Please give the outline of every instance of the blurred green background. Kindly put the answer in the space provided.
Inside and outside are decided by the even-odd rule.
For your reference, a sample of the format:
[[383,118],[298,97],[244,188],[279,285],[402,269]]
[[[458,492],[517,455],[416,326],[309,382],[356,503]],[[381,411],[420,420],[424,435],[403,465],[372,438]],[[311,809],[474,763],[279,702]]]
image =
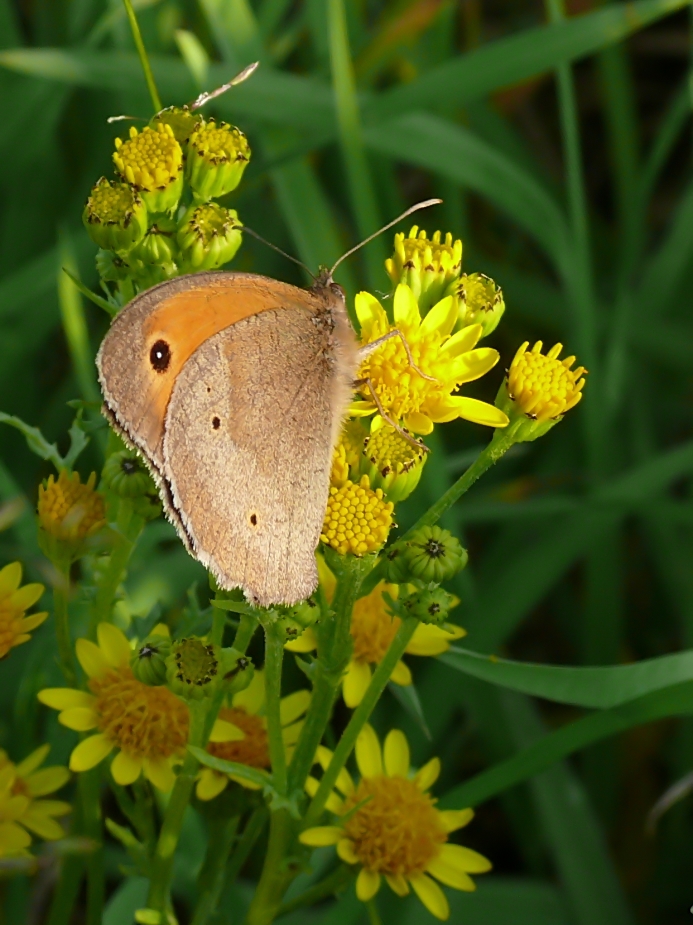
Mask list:
[[[471,564],[456,586],[468,648],[530,662],[588,666],[644,660],[693,646],[693,539],[691,403],[693,240],[690,8],[683,0],[621,2],[511,0],[142,0],[135,5],[164,104],[183,103],[229,79],[249,61],[261,60],[259,72],[208,107],[246,131],[254,154],[240,189],[226,200],[253,229],[313,267],[333,262],[343,251],[418,199],[439,195],[445,203],[416,218],[431,234],[437,227],[465,239],[464,270],[488,273],[503,287],[508,308],[492,341],[504,362],[469,393],[492,400],[506,367],[522,340],[561,341],[590,371],[585,401],[545,438],[512,451],[444,520],[470,548]],[[693,902],[693,798],[683,799],[648,831],[647,814],[666,789],[693,769],[693,726],[690,702],[673,689],[664,708],[641,698],[625,717],[612,709],[580,721],[585,711],[498,688],[430,659],[414,664],[416,686],[430,737],[396,697],[386,694],[375,721],[382,730],[398,724],[412,737],[416,762],[438,753],[445,764],[439,794],[473,778],[476,787],[459,793],[480,806],[466,841],[492,859],[496,868],[473,895],[454,896],[452,921],[473,925],[685,925]],[[0,0],[0,410],[20,416],[64,449],[73,412],[69,399],[98,400],[92,357],[107,326],[106,314],[80,298],[59,268],[70,265],[95,289],[94,249],[79,221],[87,194],[99,175],[111,176],[113,141],[129,124],[106,122],[114,114],[149,118],[151,107],[120,0]],[[53,759],[64,759],[71,744],[36,711],[34,692],[54,676],[51,633],[41,633],[0,668],[0,743],[17,761],[46,735],[55,740]],[[36,546],[33,510],[39,481],[49,473],[14,430],[0,427],[0,565],[20,557],[31,577],[49,584],[52,577]],[[188,586],[206,578],[161,520],[148,527],[128,580],[128,605],[135,614],[182,606]],[[460,474],[489,436],[482,428],[460,422],[436,427],[421,489],[398,511],[404,529]],[[50,879],[0,884],[1,920],[9,925],[42,922]],[[337,275],[349,292],[389,290],[382,262],[392,244],[388,233],[342,266]],[[295,266],[248,237],[233,266],[306,285]],[[177,884],[182,903],[200,857],[202,821],[191,816]],[[367,921],[362,907],[350,897],[296,920],[343,925]],[[126,925],[141,898],[136,880],[112,896],[105,925]],[[392,899],[383,908],[384,920],[416,925],[434,921],[419,904]],[[236,923],[246,895],[242,886],[227,898],[218,922]],[[99,432],[79,463],[83,474],[99,466]],[[518,769],[507,760],[529,748],[538,763]],[[111,846],[109,890],[117,886],[118,849]]]

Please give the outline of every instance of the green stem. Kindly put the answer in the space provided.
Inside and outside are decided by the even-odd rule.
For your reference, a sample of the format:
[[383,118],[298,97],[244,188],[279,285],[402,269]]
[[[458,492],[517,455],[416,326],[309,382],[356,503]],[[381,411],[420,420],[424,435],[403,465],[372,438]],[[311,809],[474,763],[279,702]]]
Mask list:
[[198,899],[191,925],[205,925],[216,910],[223,890],[225,869],[238,828],[239,818],[235,817],[230,819],[215,819],[211,821],[206,857],[198,878]]
[[102,821],[100,799],[100,768],[95,768],[79,775],[79,783],[82,808],[83,833],[93,842],[93,849],[86,856],[87,894],[86,925],[101,925],[102,921],[105,892]]
[[214,601],[212,601],[212,627],[210,637],[210,642],[215,645],[222,646],[224,630],[227,620],[227,612],[214,607]]
[[155,113],[161,112],[162,104],[155,82],[146,50],[143,41],[131,0],[123,0],[129,21],[132,33],[154,109]]
[[303,822],[303,828],[309,828],[317,823],[339,774],[354,748],[359,734],[367,722],[413,635],[419,623],[415,617],[406,617],[402,622],[384,658],[377,667],[361,702],[355,710],[334,752],[329,766],[323,775],[318,789],[310,805]]
[[224,888],[227,888],[234,883],[248,858],[256,842],[263,830],[267,819],[267,811],[264,806],[256,809],[251,816],[246,826],[230,861],[225,875]]
[[366,903],[366,907],[368,914],[370,925],[382,925],[382,920],[378,911],[375,897]]
[[[163,922],[169,903],[169,896],[175,851],[179,840],[184,814],[192,794],[199,765],[198,761],[191,753],[187,751],[182,768],[176,779],[165,813],[152,863],[152,867],[147,904],[149,908],[159,912]],[[190,721],[189,744],[202,748],[205,744],[205,737],[204,733],[209,706],[203,702],[190,702]]]
[[282,671],[284,648],[284,631],[275,621],[265,625],[265,689],[266,695],[265,704],[269,750],[272,770],[273,784],[279,794],[287,795],[287,768],[280,713]]
[[144,520],[134,515],[131,504],[124,498],[119,502],[114,543],[108,560],[95,583],[95,594],[91,607],[89,637],[95,638],[97,625],[101,622],[111,622],[113,607],[119,587],[124,578],[130,557],[134,549],[137,540],[144,526]]
[[318,658],[313,666],[315,673],[310,704],[289,770],[289,793],[302,788],[314,762],[316,750],[321,741],[328,723],[339,686],[351,654],[353,643],[350,631],[352,612],[365,578],[373,567],[373,559],[348,558],[343,560],[331,608],[334,614],[330,617],[323,610],[323,618],[317,628],[318,642]]
[[290,868],[286,861],[293,836],[293,826],[287,810],[279,810],[271,815],[269,840],[262,873],[246,919],[246,925],[270,925],[277,916],[285,890],[296,872]]
[[62,672],[69,687],[77,687],[77,676],[75,659],[70,630],[68,602],[70,587],[70,562],[54,563],[58,569],[59,580],[54,587],[53,596],[57,645]]
[[255,617],[241,613],[239,623],[233,643],[233,648],[245,654],[258,625],[258,621]]
[[277,917],[285,915],[305,906],[310,906],[338,892],[354,878],[355,873],[354,869],[346,865],[341,865],[324,879],[294,899],[283,904],[278,911]]
[[45,925],[64,925],[72,920],[72,913],[79,892],[82,876],[84,872],[84,858],[76,855],[66,855],[60,863],[60,871],[58,884],[54,892],[48,917]]

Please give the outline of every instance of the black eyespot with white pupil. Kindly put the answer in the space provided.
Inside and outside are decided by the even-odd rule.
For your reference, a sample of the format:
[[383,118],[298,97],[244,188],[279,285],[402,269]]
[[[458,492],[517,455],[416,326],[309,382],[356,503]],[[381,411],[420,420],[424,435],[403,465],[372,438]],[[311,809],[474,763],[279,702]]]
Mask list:
[[154,370],[160,373],[164,372],[169,368],[171,357],[171,351],[169,345],[163,340],[158,340],[152,347],[150,351],[150,362]]

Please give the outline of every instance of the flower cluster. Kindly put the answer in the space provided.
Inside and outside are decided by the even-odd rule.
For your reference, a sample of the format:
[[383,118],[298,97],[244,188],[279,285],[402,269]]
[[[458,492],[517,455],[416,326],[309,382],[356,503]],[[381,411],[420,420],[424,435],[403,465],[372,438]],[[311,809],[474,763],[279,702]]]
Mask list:
[[43,584],[33,583],[21,587],[22,569],[20,562],[13,562],[0,570],[0,659],[6,657],[11,649],[30,640],[30,633],[44,622],[48,616],[47,611],[25,616],[26,611],[38,601],[44,590]]

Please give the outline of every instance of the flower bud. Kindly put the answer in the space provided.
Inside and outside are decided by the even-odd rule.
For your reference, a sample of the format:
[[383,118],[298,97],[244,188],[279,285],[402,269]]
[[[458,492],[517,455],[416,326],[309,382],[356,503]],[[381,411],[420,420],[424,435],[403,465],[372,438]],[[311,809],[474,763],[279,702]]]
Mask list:
[[352,554],[359,557],[375,551],[383,545],[393,524],[393,516],[394,504],[385,500],[382,489],[371,490],[368,476],[363,476],[358,484],[349,480],[341,487],[331,486],[323,527],[320,539],[325,546],[333,549],[340,555]]
[[418,226],[413,226],[406,238],[402,232],[395,235],[395,253],[384,263],[394,287],[402,283],[409,286],[418,302],[419,310],[423,316],[429,309],[448,294],[460,274],[463,248],[461,239],[453,241],[452,234],[447,233],[443,242],[440,231],[436,231],[430,241],[425,231],[419,231]]
[[221,649],[220,672],[221,681],[227,694],[232,695],[246,689],[250,684],[253,678],[255,669],[251,659],[241,652],[231,647]]
[[445,622],[449,612],[456,599],[433,581],[422,588],[418,588],[401,601],[404,610],[424,623],[440,624]]
[[105,501],[102,495],[94,489],[96,474],[92,473],[86,483],[81,483],[79,473],[61,470],[57,481],[52,474],[45,484],[39,487],[38,509],[39,525],[39,542],[43,551],[52,562],[77,558],[83,551],[85,541],[101,529],[106,523]]
[[134,675],[139,681],[150,686],[160,686],[166,683],[167,671],[166,660],[170,654],[171,648],[171,640],[169,636],[155,633],[149,636],[137,649],[131,658],[130,664]]
[[101,280],[115,282],[121,282],[128,279],[133,280],[139,277],[145,268],[144,263],[133,256],[132,252],[125,255],[120,255],[108,250],[98,250],[96,257],[96,267]]
[[250,157],[250,149],[245,136],[239,129],[224,122],[217,123],[212,120],[199,124],[190,136],[188,150],[187,177],[195,199],[202,202],[225,195],[237,187]]
[[166,659],[166,678],[170,691],[186,700],[198,700],[212,695],[218,687],[221,679],[220,674],[221,650],[219,646],[208,644],[198,637],[188,637],[176,641],[172,644],[170,652]]
[[388,424],[384,424],[380,428],[365,438],[363,451],[360,458],[360,473],[368,475],[372,488],[381,488],[389,501],[396,503],[405,499],[414,491],[419,482],[427,455],[423,447],[415,446]]
[[242,241],[241,225],[235,210],[226,209],[212,202],[190,207],[178,224],[177,241],[180,251],[179,259],[180,271],[184,273],[215,269],[229,262],[235,255]]
[[116,151],[112,156],[119,174],[138,191],[150,212],[170,212],[177,206],[183,187],[183,155],[181,147],[168,124],[158,123],[155,129],[146,126],[140,134],[135,127],[131,127],[129,140],[123,141],[118,137],[115,141]]
[[386,554],[386,572],[387,580],[397,583],[403,583],[412,581],[427,582],[441,582],[449,579],[467,565],[468,555],[457,539],[448,531],[435,525],[422,527],[415,531],[408,540],[396,542]]
[[124,182],[110,181],[102,176],[94,186],[88,199],[82,216],[84,224],[92,240],[101,248],[113,251],[127,251],[143,237],[147,228],[147,208],[141,197],[133,187]]
[[283,627],[288,642],[300,637],[307,628],[315,623],[320,615],[320,609],[315,601],[311,597],[307,600],[288,608],[284,608],[280,609],[279,624]]
[[474,324],[481,324],[483,333],[482,337],[489,335],[498,325],[505,310],[505,304],[501,288],[490,278],[480,273],[462,274],[456,288],[456,294],[459,306],[459,316],[458,329]]
[[142,459],[134,450],[124,450],[110,455],[105,462],[102,472],[103,487],[118,497],[130,501],[136,514],[146,520],[153,520],[161,514],[161,502],[155,485]]
[[[174,263],[177,258],[176,233],[176,223],[167,216],[160,216],[150,227],[141,241],[132,251],[132,256],[136,259],[141,261],[145,266],[156,265],[167,267]],[[176,275],[175,271],[169,275]]]
[[192,133],[203,120],[201,113],[192,111],[186,106],[170,106],[160,111],[151,119],[149,125],[156,130],[159,124],[168,125],[173,133],[174,137],[184,151]]

